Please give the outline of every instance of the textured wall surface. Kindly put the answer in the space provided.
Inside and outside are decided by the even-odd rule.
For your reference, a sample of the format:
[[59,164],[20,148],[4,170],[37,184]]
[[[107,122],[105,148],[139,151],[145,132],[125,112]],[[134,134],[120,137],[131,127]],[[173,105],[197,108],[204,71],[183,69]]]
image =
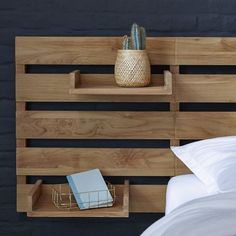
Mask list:
[[107,0],[37,0],[33,1],[25,0],[0,0],[0,232],[0,236],[11,235],[76,235],[139,235],[143,230],[160,216],[156,214],[139,214],[133,215],[128,219],[31,219],[22,214],[16,213],[15,198],[15,103],[15,95],[14,42],[15,36],[41,35],[48,36],[72,35],[83,36],[106,36],[121,35],[128,33],[131,23],[136,22],[145,26],[149,35],[158,36],[236,36],[236,0],[145,0],[119,0],[115,1]]

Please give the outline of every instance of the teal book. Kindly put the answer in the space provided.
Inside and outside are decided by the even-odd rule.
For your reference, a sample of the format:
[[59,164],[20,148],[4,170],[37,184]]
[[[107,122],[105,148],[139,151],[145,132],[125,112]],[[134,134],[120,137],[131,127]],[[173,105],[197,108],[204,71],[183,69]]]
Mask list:
[[78,173],[67,176],[67,179],[74,195],[76,201],[80,209],[98,208],[99,207],[110,206],[113,200],[111,194],[108,189],[107,185],[99,169],[94,169],[87,171]]

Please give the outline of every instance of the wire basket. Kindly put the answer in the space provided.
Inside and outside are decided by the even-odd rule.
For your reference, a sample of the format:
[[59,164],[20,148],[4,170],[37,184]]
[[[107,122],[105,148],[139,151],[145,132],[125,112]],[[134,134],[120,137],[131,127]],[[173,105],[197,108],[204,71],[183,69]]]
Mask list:
[[[51,193],[52,199],[53,204],[59,209],[66,210],[80,210],[91,209],[96,208],[111,207],[114,205],[116,197],[115,192],[115,187],[109,183],[107,181],[107,184],[108,190],[102,190],[79,193],[78,192],[78,197],[81,199],[87,199],[87,201],[83,201],[83,206],[85,206],[83,209],[79,208],[74,195],[69,185],[69,184],[58,184],[53,186],[52,189]],[[99,198],[102,193],[103,197],[103,199]],[[107,199],[104,199],[104,195],[107,196]],[[96,196],[96,200],[94,200],[94,196]],[[112,199],[109,198],[109,196],[112,196]]]

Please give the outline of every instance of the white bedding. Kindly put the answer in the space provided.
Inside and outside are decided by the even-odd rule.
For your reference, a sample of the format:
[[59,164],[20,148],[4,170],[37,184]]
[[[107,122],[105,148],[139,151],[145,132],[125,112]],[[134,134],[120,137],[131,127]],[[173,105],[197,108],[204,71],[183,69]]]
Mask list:
[[196,176],[192,174],[187,174],[189,175],[184,175],[173,177],[170,180],[167,186],[166,203],[166,209],[165,213],[168,214],[177,207],[188,201],[209,195],[209,194],[205,186]]
[[236,192],[232,192],[230,193],[224,193],[208,196],[191,201],[182,205],[174,210],[169,214],[159,220],[150,226],[141,236],[181,236],[185,235],[192,236],[206,235],[213,236],[236,236]]

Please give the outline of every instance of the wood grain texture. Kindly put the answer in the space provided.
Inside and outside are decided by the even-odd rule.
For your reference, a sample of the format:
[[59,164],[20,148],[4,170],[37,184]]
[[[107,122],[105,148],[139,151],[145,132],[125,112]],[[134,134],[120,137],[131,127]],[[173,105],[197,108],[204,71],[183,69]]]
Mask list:
[[[22,184],[26,184],[27,180],[26,175],[17,175],[16,178],[16,183],[17,185]],[[16,102],[16,111],[25,111],[26,109],[26,103],[24,102]],[[21,147],[26,147],[26,139],[16,139],[16,148]],[[19,66],[16,66],[16,72],[25,73],[25,66],[21,65],[17,65]],[[17,197],[18,198],[18,187],[17,189],[17,193],[16,191]],[[18,200],[17,200],[16,204],[18,204]],[[18,206],[17,207],[18,209]]]
[[[16,37],[16,64],[79,64],[83,65],[87,64],[94,65],[114,65],[115,63],[117,50],[121,48],[121,37]],[[170,65],[236,65],[236,43],[235,38],[225,37],[164,37],[154,38],[154,37],[147,38],[147,49],[151,64]]]
[[75,138],[94,139],[100,138],[101,139],[168,139],[173,137],[174,128],[173,115],[171,112],[118,112],[114,111],[110,112],[68,111],[27,111],[25,112],[17,112],[16,117],[16,121],[17,127],[16,132],[17,138],[37,138],[41,139],[46,138],[60,138],[71,139]]
[[[27,216],[32,217],[129,217],[129,182],[125,181],[124,185],[116,185],[116,200],[113,207],[88,210],[84,211],[76,210],[60,210],[55,207],[51,199],[51,185],[43,186],[41,195],[37,202],[35,202],[35,206],[32,211],[27,211]],[[32,186],[31,191],[35,188],[36,184]]]
[[138,213],[139,212],[164,212],[165,210],[165,203],[166,189],[166,185],[131,185],[130,188],[130,212],[134,212]]
[[123,207],[122,205],[124,214],[127,218],[129,215],[129,208],[130,196],[129,192],[130,194],[129,185],[130,187],[129,182],[129,180],[125,180],[123,188]]
[[[176,113],[178,113],[180,109],[180,105],[179,102],[176,101],[176,96],[177,92],[176,88],[176,84],[179,77],[180,69],[180,67],[175,65],[176,66],[171,65],[170,68],[170,70],[173,76],[172,75],[173,83],[173,92],[174,102],[173,100],[170,104],[170,111],[172,111],[174,115],[174,125],[176,128]],[[170,140],[170,145],[173,146],[179,146],[180,144],[180,140],[176,138],[176,130],[175,128],[174,138]],[[178,161],[176,156],[174,159],[175,171],[175,175],[176,175],[178,168],[177,163]]]
[[[168,101],[172,99],[172,97],[168,95],[154,96],[149,95],[147,96],[142,96],[138,95],[136,96],[122,95],[124,96],[114,95],[111,96],[107,95],[98,95],[100,96],[92,95],[83,95],[69,94],[70,86],[69,79],[70,79],[68,74],[18,74],[16,80],[16,101],[49,101],[64,102],[69,101],[73,102],[77,101],[90,102],[151,102],[159,102]],[[81,74],[80,77],[81,84],[86,87],[100,86],[102,87],[106,86],[111,87],[115,86],[115,82],[114,75],[110,74]],[[152,75],[152,81],[155,86],[163,86],[164,82],[163,75]]]
[[70,78],[70,88],[73,89],[71,88],[75,88],[79,87],[80,81],[80,71],[78,70],[76,70],[74,71],[69,74]]
[[[166,185],[129,185],[129,194],[130,196],[129,205],[130,212],[164,212],[165,208],[165,203]],[[58,209],[54,207],[51,198],[51,189],[52,185],[43,184],[42,187],[41,197],[39,199],[35,209],[32,213],[28,213],[28,216],[35,217],[84,217],[96,217],[96,210],[79,212],[58,211]],[[17,200],[18,201],[18,205],[17,212],[28,212],[27,200],[26,202],[28,192],[32,189],[33,185],[31,184],[23,184],[17,186],[19,193]],[[109,215],[113,217],[117,217],[117,212],[123,212],[123,208],[121,203],[123,200],[123,185],[115,185],[117,193],[118,199],[118,204],[110,209],[103,210],[109,212]],[[98,217],[102,215],[100,214]]]
[[[164,95],[160,96],[156,95],[140,96],[132,96],[126,95],[120,96],[98,95],[100,96],[90,95],[91,96],[81,95],[69,94],[70,87],[69,86],[69,78],[67,74],[18,74],[16,81],[16,100],[19,101],[92,101],[103,101],[108,102],[117,101],[130,102],[136,102],[140,101],[145,102],[166,102],[174,100],[173,96]],[[236,102],[236,97],[235,89],[236,83],[236,75],[178,75],[176,78],[176,101],[181,102]],[[114,76],[106,74],[81,74],[81,82],[85,87],[89,87],[94,91],[93,87],[99,85],[103,89],[105,85],[108,88],[113,88],[115,85]],[[152,78],[154,86],[163,86],[163,75],[153,75]],[[147,87],[146,90],[152,90],[152,87]],[[118,86],[117,89],[122,90]]]
[[179,112],[176,116],[176,138],[181,139],[205,139],[220,136],[235,135],[236,131],[236,112]]
[[25,74],[26,72],[26,65],[24,64],[16,64],[15,68],[16,66],[15,70],[16,74]]
[[175,61],[177,65],[236,65],[236,42],[235,38],[231,37],[181,37],[176,39],[176,44]]
[[40,198],[41,192],[42,180],[37,180],[28,194],[27,198],[28,202],[28,211],[31,212],[35,209],[35,205],[36,205],[39,198]]
[[107,85],[107,84],[103,86],[99,83],[95,85],[89,86],[83,85],[78,88],[74,88],[69,90],[70,95],[71,94],[84,95],[104,95],[131,96],[141,96],[143,95],[148,96],[171,95],[172,93],[171,85],[167,87],[168,86],[162,86],[156,85],[155,80],[150,86],[146,87],[139,87],[135,88],[127,87],[119,87],[116,85]]
[[125,96],[137,95],[141,96],[142,95],[171,95],[172,93],[172,75],[168,70],[164,71],[164,83],[161,87],[159,84],[159,79],[154,79],[149,86],[145,87],[121,87],[116,84],[113,78],[107,83],[102,83],[98,80],[97,79],[97,84],[95,81],[88,83],[88,81],[84,83],[83,82],[80,78],[78,71],[72,72],[70,74],[70,86],[69,93],[71,94],[86,95],[127,95]]
[[95,168],[99,168],[104,176],[109,176],[174,176],[174,156],[169,149],[129,148],[17,148],[17,175],[66,175]]
[[[169,149],[107,148],[92,149],[80,148],[25,148],[25,139],[130,139],[169,139],[172,145],[178,145],[180,139],[202,139],[228,135],[235,135],[236,125],[236,112],[179,112],[179,102],[236,102],[236,75],[199,75],[179,74],[179,65],[236,65],[236,42],[235,38],[206,37],[202,38],[195,37],[147,38],[147,50],[152,65],[170,65],[170,70],[173,74],[173,94],[159,96],[149,91],[152,87],[140,90],[130,97],[130,91],[119,91],[111,96],[106,93],[115,86],[114,75],[105,74],[81,74],[79,80],[81,88],[92,88],[90,94],[69,94],[70,85],[70,74],[25,74],[25,64],[60,65],[114,65],[117,51],[121,46],[121,37],[16,37],[16,94],[17,108],[16,118],[17,158],[17,212],[28,212],[28,216],[77,217],[81,216],[92,217],[111,217],[128,216],[128,208],[133,212],[164,212],[166,185],[130,185],[130,192],[121,185],[117,185],[119,198],[118,205],[97,215],[92,211],[81,214],[68,212],[60,213],[51,203],[51,192],[50,185],[41,185],[41,197],[38,199],[38,188],[26,184],[26,175],[63,175],[94,168],[101,168],[103,175],[116,176],[170,176],[189,173],[187,167],[172,154]],[[25,111],[25,102],[59,102],[170,102],[170,112],[138,112],[68,111]],[[164,86],[163,75],[153,75],[152,79],[155,86]],[[104,94],[95,95],[94,86],[96,90],[106,87]],[[78,87],[75,80],[72,80],[74,87]]]
[[[114,65],[115,63],[117,50],[122,48],[122,37],[16,37],[16,64],[71,64],[90,65]],[[175,38],[147,38],[147,49],[151,64],[164,65],[173,64],[175,58],[173,57],[175,50]]]
[[179,75],[176,81],[176,100],[180,102],[236,102],[236,94],[235,90],[236,86],[236,75],[193,75],[189,74],[187,75]]

